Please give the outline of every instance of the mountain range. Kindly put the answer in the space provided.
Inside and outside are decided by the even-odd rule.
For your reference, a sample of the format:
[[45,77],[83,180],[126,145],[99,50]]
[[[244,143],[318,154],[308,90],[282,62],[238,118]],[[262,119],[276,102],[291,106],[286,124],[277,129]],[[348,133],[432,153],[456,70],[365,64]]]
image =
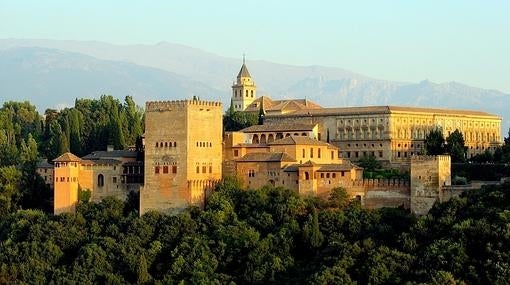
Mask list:
[[[131,94],[137,103],[143,105],[146,100],[169,100],[189,98],[195,95],[202,99],[219,100],[228,106],[230,98],[230,88],[242,63],[240,59],[227,58],[194,48],[166,42],[150,45],[117,45],[100,42],[76,41],[2,39],[0,43],[0,101],[15,100],[29,100],[43,112],[47,108],[59,108],[72,105],[76,98],[90,98],[109,93],[120,99]],[[471,87],[458,82],[436,83],[425,80],[417,83],[380,80],[339,68],[319,66],[295,66],[262,61],[247,61],[247,65],[256,84],[259,95],[268,95],[275,99],[306,98],[328,107],[379,105],[396,105],[481,110],[503,117],[503,133],[505,137],[510,126],[510,95],[499,91]]]

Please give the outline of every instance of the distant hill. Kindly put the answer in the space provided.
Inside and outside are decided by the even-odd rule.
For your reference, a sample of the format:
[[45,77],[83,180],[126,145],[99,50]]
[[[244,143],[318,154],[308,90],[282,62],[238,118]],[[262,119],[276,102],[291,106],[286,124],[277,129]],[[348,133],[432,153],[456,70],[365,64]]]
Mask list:
[[17,100],[28,100],[37,106],[41,114],[47,108],[58,108],[74,104],[75,98],[96,98],[103,94],[111,94],[120,99],[127,95],[131,95],[138,103],[143,105],[146,100],[166,100],[174,98],[188,98],[194,95],[207,99],[220,100],[223,94],[219,91],[199,82],[171,72],[125,62],[101,60],[90,56],[58,50],[42,48],[14,48],[0,51],[0,101]]
[[[114,45],[100,42],[0,39],[0,68],[7,62],[11,62],[13,70],[20,72],[15,78],[13,73],[8,81],[4,79],[5,67],[0,70],[2,90],[10,91],[8,95],[0,94],[0,99],[16,96],[32,97],[45,96],[47,100],[53,100],[52,96],[70,97],[97,96],[102,93],[111,93],[119,98],[130,93],[141,105],[145,99],[171,99],[189,97],[192,93],[204,98],[216,98],[228,105],[230,96],[230,87],[241,65],[241,60],[223,57],[194,48],[165,42],[154,45]],[[454,82],[436,84],[427,80],[417,83],[378,80],[339,68],[316,66],[294,66],[261,61],[247,61],[248,67],[258,87],[260,95],[266,94],[276,98],[307,98],[325,106],[397,105],[452,108],[482,110],[504,117],[503,132],[506,136],[510,121],[510,95],[494,90],[481,89]],[[23,53],[30,54],[32,47],[47,48],[45,51],[52,61],[41,60],[41,49],[34,49],[40,60],[38,65],[32,67],[40,70],[26,77],[22,77],[28,69],[22,69],[19,63],[27,64],[28,60],[22,60]],[[67,71],[51,68],[57,62],[64,62],[70,67]],[[50,80],[40,75],[46,63],[51,71]],[[80,66],[92,66],[86,70]],[[13,61],[16,56],[18,65]],[[31,47],[23,49],[19,47]]]

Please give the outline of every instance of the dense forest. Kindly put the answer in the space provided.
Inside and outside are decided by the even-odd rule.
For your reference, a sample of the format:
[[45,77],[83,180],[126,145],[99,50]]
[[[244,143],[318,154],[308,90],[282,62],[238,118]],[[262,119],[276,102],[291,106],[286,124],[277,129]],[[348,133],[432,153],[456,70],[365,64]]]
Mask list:
[[507,284],[510,277],[510,184],[470,192],[442,204],[437,204],[427,216],[417,217],[400,208],[372,210],[363,210],[357,202],[347,200],[345,190],[335,189],[328,201],[300,197],[288,190],[268,187],[252,191],[242,190],[234,178],[224,181],[211,196],[204,211],[193,207],[175,217],[152,212],[139,217],[137,210],[136,196],[132,195],[125,203],[109,198],[97,204],[81,201],[76,214],[51,215],[39,210],[19,210],[0,216],[0,284],[37,283],[123,284],[127,283],[150,284],[394,284],[408,283],[453,284],[465,282],[471,284]]
[[106,145],[111,145],[118,149],[123,149],[136,143],[136,139],[142,134],[143,126],[143,110],[137,106],[130,96],[126,97],[124,103],[110,96],[103,95],[98,99],[75,99],[75,106],[58,111],[53,109],[47,109],[43,115],[39,114],[34,106],[27,102],[6,102],[0,109],[0,166],[13,165],[32,159],[36,156],[52,159],[69,150],[76,155],[81,156],[96,150],[106,150]]
[[[204,209],[190,208],[178,215],[172,216],[151,212],[140,217],[138,211],[138,196],[132,193],[126,202],[108,198],[99,203],[80,201],[75,214],[52,215],[52,193],[35,173],[35,166],[41,157],[52,158],[67,150],[81,156],[94,150],[104,150],[109,143],[119,149],[135,144],[143,129],[143,112],[128,96],[123,103],[110,96],[102,96],[99,100],[77,99],[74,107],[57,111],[47,109],[43,117],[27,102],[6,102],[0,110],[0,284],[33,283],[126,284],[358,284],[508,284],[510,279],[510,183],[465,193],[445,203],[435,205],[427,216],[418,217],[401,208],[363,209],[357,201],[350,201],[343,189],[335,189],[327,201],[309,197],[301,197],[286,189],[269,187],[246,192],[235,178],[227,178],[217,186]],[[224,120],[232,130],[261,122],[261,115],[245,116],[228,110]],[[496,158],[504,164],[510,153],[510,135]]]

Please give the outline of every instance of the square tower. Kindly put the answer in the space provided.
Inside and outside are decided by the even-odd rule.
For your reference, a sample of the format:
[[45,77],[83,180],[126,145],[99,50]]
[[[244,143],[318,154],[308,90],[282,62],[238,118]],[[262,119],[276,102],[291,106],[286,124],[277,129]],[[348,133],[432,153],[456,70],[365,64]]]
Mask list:
[[218,102],[201,101],[194,99],[189,100],[158,102],[147,102],[145,117],[145,182],[140,194],[140,214],[153,210],[169,213],[176,213],[191,205],[203,206],[209,192],[217,181],[222,178],[222,104]]

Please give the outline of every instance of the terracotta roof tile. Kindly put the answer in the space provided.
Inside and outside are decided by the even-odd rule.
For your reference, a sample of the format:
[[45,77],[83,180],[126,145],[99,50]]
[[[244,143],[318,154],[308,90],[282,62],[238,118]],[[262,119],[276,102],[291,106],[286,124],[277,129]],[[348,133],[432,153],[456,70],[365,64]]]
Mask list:
[[324,142],[304,136],[288,136],[288,137],[269,143],[269,145],[318,145],[323,146],[334,147],[334,146]]
[[279,162],[283,161],[290,162],[295,162],[295,160],[287,154],[286,153],[278,152],[273,152],[269,153],[249,153],[244,156],[238,160],[236,161],[243,162]]
[[273,132],[296,131],[312,131],[316,124],[303,124],[295,123],[281,122],[273,123],[261,125],[256,125],[248,127],[244,129],[240,130],[240,132],[248,133],[257,132]]
[[75,155],[69,152],[66,152],[53,160],[53,162],[77,162],[81,161],[81,159]]

